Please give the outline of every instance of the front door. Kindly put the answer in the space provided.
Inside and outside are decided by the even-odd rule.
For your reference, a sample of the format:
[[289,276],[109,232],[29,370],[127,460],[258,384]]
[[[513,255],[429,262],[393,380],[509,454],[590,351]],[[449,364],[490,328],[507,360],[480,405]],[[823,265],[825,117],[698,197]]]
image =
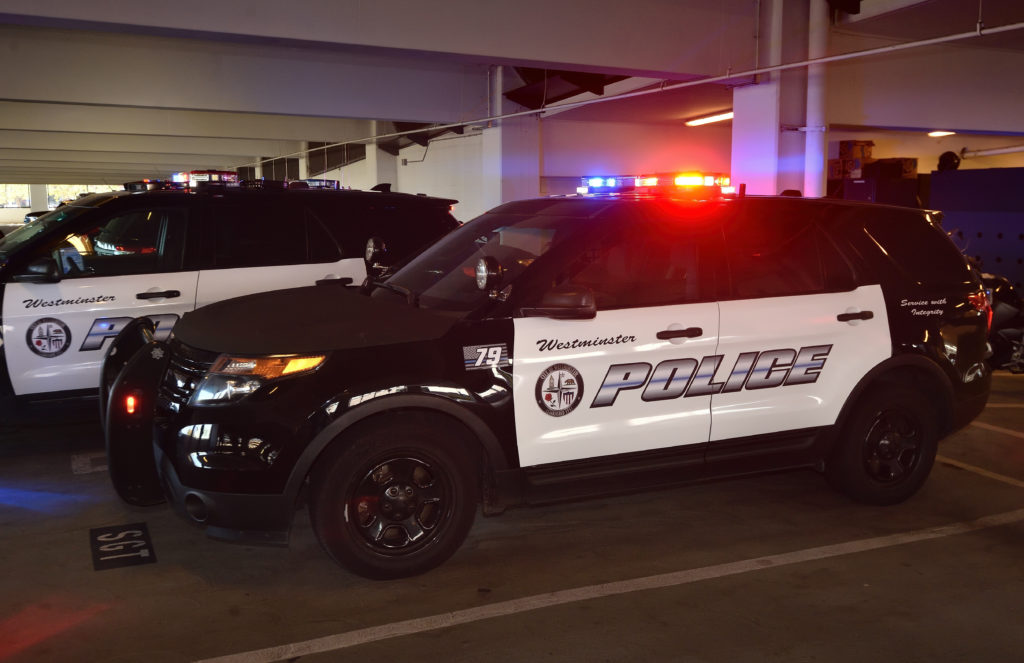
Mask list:
[[100,369],[108,343],[133,317],[148,316],[155,321],[158,335],[166,335],[180,316],[194,308],[197,277],[196,271],[181,271],[187,216],[185,208],[148,208],[119,213],[75,231],[36,251],[32,258],[51,257],[60,264],[61,279],[55,283],[7,282],[4,286],[2,319],[5,357],[14,392],[18,395],[98,388]]
[[701,242],[684,220],[670,218],[635,221],[624,234],[604,240],[600,246],[580,248],[583,266],[568,277],[568,283],[593,290],[599,312],[590,320],[557,320],[535,316],[515,319],[513,356],[515,421],[520,463],[523,467],[673,447],[688,448],[698,457],[709,440],[711,393],[708,389],[719,335],[718,308],[703,268]]

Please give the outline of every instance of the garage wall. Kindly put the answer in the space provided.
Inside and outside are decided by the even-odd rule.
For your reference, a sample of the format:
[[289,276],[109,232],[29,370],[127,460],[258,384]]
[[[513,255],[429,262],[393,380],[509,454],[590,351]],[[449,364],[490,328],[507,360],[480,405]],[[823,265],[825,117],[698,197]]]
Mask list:
[[731,128],[718,126],[692,128],[682,125],[652,124],[608,123],[546,119],[542,122],[543,176],[551,178],[606,174],[631,174],[697,170],[730,173]]
[[[456,199],[460,202],[453,208],[453,215],[461,221],[466,221],[494,206],[485,201],[483,167],[483,136],[478,133],[455,137],[441,137],[430,142],[429,148],[410,146],[399,153],[397,190],[408,193],[425,193],[429,195]],[[407,161],[403,166],[402,158]]]
[[[830,64],[828,70],[828,116],[831,123],[885,127],[917,127],[934,129],[1015,132],[1021,129],[1020,114],[1024,99],[1024,53],[1012,51],[994,51],[953,43]],[[845,52],[887,45],[892,42],[833,33],[831,47],[832,52]]]
[[[393,190],[405,193],[424,193],[428,195],[459,200],[452,213],[459,221],[466,221],[494,206],[485,199],[483,168],[483,140],[480,132],[461,136],[441,137],[430,142],[429,148],[411,146],[401,150],[397,162],[397,176],[392,183]],[[326,173],[323,178],[338,179],[343,187],[367,190],[381,182],[378,167],[372,157]]]
[[0,224],[14,224],[23,222],[25,214],[29,212],[30,208],[0,208]]
[[[581,177],[596,174],[630,174],[685,171],[730,172],[731,129],[727,127],[688,128],[684,126],[593,122],[546,119],[541,122],[540,137],[542,153],[537,157],[543,169],[535,188],[525,186],[509,199],[541,195],[562,195],[574,193]],[[453,211],[457,219],[466,221],[496,205],[502,195],[490,188],[485,174],[494,168],[497,150],[483,135],[495,136],[493,129],[485,132],[439,138],[431,141],[429,148],[410,146],[400,152],[397,168],[398,174],[395,190],[410,193],[425,193],[459,200]],[[344,187],[367,189],[378,183],[375,166],[365,159],[324,176],[340,180]],[[503,165],[507,170],[523,165],[512,158]]]

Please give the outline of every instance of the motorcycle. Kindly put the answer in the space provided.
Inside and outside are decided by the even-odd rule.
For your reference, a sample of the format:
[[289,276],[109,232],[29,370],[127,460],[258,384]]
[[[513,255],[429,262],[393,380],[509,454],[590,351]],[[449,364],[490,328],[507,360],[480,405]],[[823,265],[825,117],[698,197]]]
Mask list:
[[989,333],[989,342],[993,353],[988,362],[993,369],[1005,369],[1012,373],[1024,373],[1024,301],[1007,278],[982,272],[981,277],[988,293],[992,308],[992,321]]

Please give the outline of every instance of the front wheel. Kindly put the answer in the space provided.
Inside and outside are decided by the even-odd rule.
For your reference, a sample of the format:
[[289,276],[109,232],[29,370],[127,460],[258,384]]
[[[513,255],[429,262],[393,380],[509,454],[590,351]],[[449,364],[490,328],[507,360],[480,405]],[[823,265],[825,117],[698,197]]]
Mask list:
[[937,452],[938,430],[935,413],[923,395],[906,388],[884,387],[867,394],[852,412],[826,465],[826,477],[832,485],[855,500],[871,504],[886,505],[904,501],[914,494],[928,477]]
[[443,563],[458,549],[473,523],[477,504],[476,480],[470,450],[457,426],[433,416],[366,425],[347,441],[339,439],[337,448],[321,460],[312,478],[310,509],[312,524],[320,542],[334,560],[354,572],[372,579],[400,578],[423,573]]

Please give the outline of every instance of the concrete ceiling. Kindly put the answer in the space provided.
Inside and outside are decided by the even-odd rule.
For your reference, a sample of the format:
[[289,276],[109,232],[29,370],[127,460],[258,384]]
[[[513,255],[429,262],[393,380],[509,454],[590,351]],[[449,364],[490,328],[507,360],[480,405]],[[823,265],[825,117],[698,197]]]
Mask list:
[[[391,18],[398,39],[371,21],[362,22],[363,32],[351,32],[350,20],[316,21],[317,0],[295,0],[313,11],[300,22],[281,13],[279,3],[254,0],[243,17],[231,2],[212,5],[200,30],[164,5],[146,7],[140,20],[138,3],[111,1],[99,8],[65,0],[40,8],[35,0],[0,0],[0,47],[8,78],[0,95],[0,183],[113,183],[191,169],[232,169],[260,158],[297,153],[305,141],[336,142],[362,139],[389,131],[393,121],[440,123],[476,120],[494,114],[486,88],[491,65],[523,65],[631,76],[604,92],[608,96],[669,80],[679,80],[753,68],[754,4],[743,0],[693,0],[664,26],[637,28],[642,37],[626,49],[620,34],[631,14],[611,14],[602,23],[542,0],[522,0],[523,9],[548,17],[544,22],[510,20],[500,39],[477,33],[507,23],[494,18],[453,31],[451,21],[478,19],[466,13],[442,17],[444,28],[416,30],[417,25],[439,18],[415,13],[424,3],[396,0],[410,15]],[[845,19],[838,30],[907,41],[974,29],[978,4],[964,0],[862,0],[862,14]],[[549,113],[555,119],[606,122],[673,122],[731,106],[729,86],[709,85]],[[1022,0],[983,0],[983,21],[988,27],[1024,21]],[[1024,31],[976,39],[979,47],[1024,50]],[[666,10],[661,0],[634,0],[634,8]],[[622,12],[620,2],[598,2],[595,10]],[[553,34],[560,34],[560,48],[550,48]],[[608,42],[623,46],[609,55]]]

